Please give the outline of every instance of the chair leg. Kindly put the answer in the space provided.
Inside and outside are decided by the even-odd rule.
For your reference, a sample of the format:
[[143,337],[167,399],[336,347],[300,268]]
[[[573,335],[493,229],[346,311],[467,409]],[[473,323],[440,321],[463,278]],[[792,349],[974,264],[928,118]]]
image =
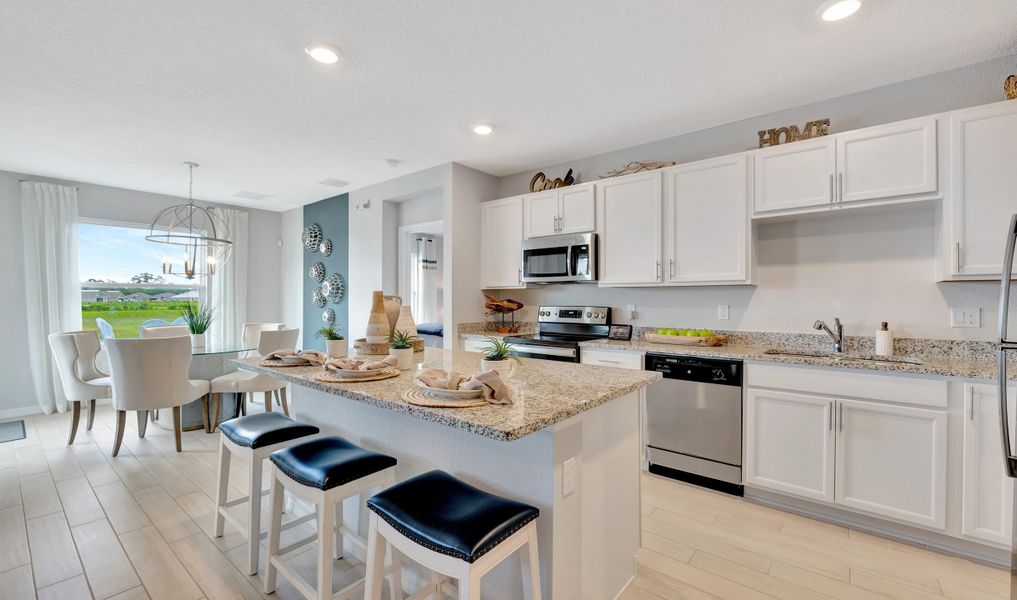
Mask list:
[[335,522],[333,548],[333,557],[335,561],[343,558],[344,548],[344,541],[341,529],[344,523],[343,510],[343,502],[341,501],[335,503]]
[[207,394],[201,397],[202,405],[202,413],[204,430],[208,433],[210,433],[209,420],[210,422],[209,413],[209,398],[211,394]]
[[268,549],[263,590],[265,594],[270,594],[275,591],[277,571],[272,562],[272,557],[278,553],[280,540],[283,500],[284,491],[282,483],[278,480],[278,475],[273,475],[270,499],[270,520],[268,532]]
[[264,412],[272,412],[272,397],[271,392],[264,392]]
[[246,393],[241,393],[239,401],[240,411],[243,416],[247,416],[247,401],[248,401]]
[[435,600],[445,600],[446,597],[443,588],[447,578],[442,574],[436,572],[432,572],[432,586],[434,586],[435,592]]
[[157,409],[153,411],[150,411],[150,419],[153,423],[154,422],[158,421],[159,417],[160,414],[158,409]]
[[480,600],[480,579],[479,574],[474,573],[472,569],[469,575],[459,580],[459,600]]
[[91,431],[93,426],[94,419],[96,407],[96,399],[89,399],[88,412],[86,427],[86,431]]
[[72,445],[75,439],[80,419],[80,401],[72,401],[71,403],[72,417],[70,431],[68,439],[68,445]]
[[144,438],[146,433],[148,420],[148,410],[137,411],[138,432],[139,438]]
[[259,459],[252,459],[250,469],[249,495],[248,544],[248,575],[255,575],[258,571],[258,563],[260,543],[261,492],[263,460]]
[[386,542],[378,532],[378,517],[372,511],[369,516],[369,527],[367,545],[367,552],[365,557],[366,575],[364,600],[381,600],[382,587],[384,576],[384,558]]
[[118,455],[123,439],[126,422],[126,410],[117,410],[117,418],[116,422],[114,446],[113,447],[112,456],[116,457]]
[[535,528],[531,528],[526,547],[520,554],[521,559],[523,586],[523,596],[524,600],[541,600],[540,579],[540,567],[538,557],[537,539]]
[[282,409],[285,415],[289,417],[289,412],[287,398],[287,389],[284,385],[279,391]]
[[316,587],[319,599],[330,599],[332,595],[332,549],[334,521],[335,512],[323,504],[318,506],[318,538],[317,583]]
[[172,408],[172,417],[176,451],[180,452],[182,451],[181,428],[181,409],[179,405]]
[[215,393],[211,395],[212,400],[211,404],[210,421],[210,433],[214,433],[220,422],[219,417],[221,409],[221,401],[222,393]]
[[220,434],[218,465],[218,479],[216,491],[216,505],[213,527],[213,537],[217,538],[223,536],[225,519],[219,510],[226,503],[227,499],[231,453],[226,447]]
[[388,544],[391,560],[390,598],[390,600],[403,600],[403,591],[401,566],[402,562],[401,558],[401,554],[397,548],[392,544]]

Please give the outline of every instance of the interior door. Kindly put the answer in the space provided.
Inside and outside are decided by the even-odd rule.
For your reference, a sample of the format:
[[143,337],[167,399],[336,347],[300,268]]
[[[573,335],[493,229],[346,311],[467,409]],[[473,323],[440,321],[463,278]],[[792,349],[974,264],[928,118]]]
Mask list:
[[863,130],[836,136],[838,177],[837,184],[838,203],[862,201],[935,192],[938,186],[937,171],[937,130],[935,117],[926,117]]
[[755,170],[754,214],[810,208],[830,208],[834,199],[834,179],[836,163],[836,145],[833,138],[824,137],[818,139],[796,142],[757,151],[754,158]]
[[527,239],[535,237],[554,235],[558,233],[558,193],[555,189],[523,196],[524,214],[524,234]]

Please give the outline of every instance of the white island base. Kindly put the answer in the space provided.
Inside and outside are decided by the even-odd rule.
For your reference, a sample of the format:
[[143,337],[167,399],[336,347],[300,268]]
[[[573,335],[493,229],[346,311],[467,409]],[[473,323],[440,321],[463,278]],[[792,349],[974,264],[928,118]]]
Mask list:
[[[511,442],[504,442],[302,386],[293,385],[292,417],[319,426],[324,432],[338,434],[366,448],[397,457],[396,479],[401,480],[434,469],[442,469],[481,489],[532,504],[541,510],[538,522],[541,582],[544,600],[611,600],[618,595],[633,576],[640,539],[639,392],[633,392]],[[483,577],[481,584],[482,598],[494,600],[523,598],[519,556],[514,556]],[[428,580],[417,565],[404,566],[404,591],[411,593]],[[366,535],[366,517],[350,501],[343,508],[347,525]],[[346,551],[363,560],[348,544]],[[524,410],[516,406],[505,410]]]

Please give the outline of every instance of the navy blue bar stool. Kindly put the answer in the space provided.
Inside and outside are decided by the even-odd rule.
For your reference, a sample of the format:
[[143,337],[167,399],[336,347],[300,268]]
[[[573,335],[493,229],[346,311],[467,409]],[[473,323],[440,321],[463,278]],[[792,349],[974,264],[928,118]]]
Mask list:
[[[268,531],[268,553],[263,591],[267,594],[274,592],[277,574],[281,574],[308,599],[343,600],[361,592],[366,584],[363,578],[332,595],[332,560],[342,556],[345,540],[367,552],[366,540],[343,526],[342,504],[345,499],[353,497],[366,498],[369,493],[393,485],[396,458],[366,450],[338,436],[322,437],[273,452],[269,458],[274,467],[271,491],[270,520]],[[280,537],[284,490],[317,506],[318,533],[280,548]],[[314,587],[284,562],[284,556],[315,540],[318,544],[317,585]],[[402,587],[397,553],[393,549],[390,589],[392,600],[402,600]],[[382,578],[386,575],[383,556],[378,571]]]
[[[435,470],[404,481],[370,498],[366,504],[370,510],[365,600],[380,600],[385,547],[391,547],[394,562],[402,554],[435,573],[432,585],[414,594],[413,598],[435,597],[444,600],[444,577],[457,578],[459,600],[480,600],[480,577],[517,551],[524,548],[521,555],[524,596],[525,600],[540,600],[540,567],[538,557],[536,521],[540,511],[535,507],[488,493],[471,486],[440,470]],[[400,568],[396,561],[392,569]]]
[[[262,536],[260,523],[262,490],[262,463],[272,452],[289,446],[300,440],[319,433],[319,428],[299,422],[277,412],[268,412],[233,419],[220,424],[220,437],[216,505],[213,536],[221,537],[226,519],[247,537],[249,546],[248,571],[251,575],[257,574],[260,542]],[[249,461],[250,465],[248,496],[227,502],[231,455]],[[241,523],[230,514],[227,509],[249,501],[249,517],[247,523]],[[287,529],[314,518],[313,514],[287,523]]]

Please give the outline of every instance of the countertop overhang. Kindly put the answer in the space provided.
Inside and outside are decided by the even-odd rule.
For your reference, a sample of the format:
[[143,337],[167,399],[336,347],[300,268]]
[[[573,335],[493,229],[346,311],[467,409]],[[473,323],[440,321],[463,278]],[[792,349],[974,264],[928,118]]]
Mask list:
[[471,375],[479,373],[481,355],[460,350],[429,349],[415,355],[416,364],[413,369],[401,373],[398,377],[379,381],[333,384],[317,382],[312,375],[322,367],[265,367],[259,365],[261,358],[244,358],[232,360],[240,369],[270,376],[300,386],[376,406],[500,441],[511,441],[561,422],[615,399],[636,391],[660,379],[661,375],[655,372],[626,370],[591,365],[522,358],[513,377],[508,382],[515,401],[511,406],[491,405],[473,408],[434,408],[411,405],[402,400],[401,393],[415,385],[413,381],[419,365],[448,370],[452,369]]

